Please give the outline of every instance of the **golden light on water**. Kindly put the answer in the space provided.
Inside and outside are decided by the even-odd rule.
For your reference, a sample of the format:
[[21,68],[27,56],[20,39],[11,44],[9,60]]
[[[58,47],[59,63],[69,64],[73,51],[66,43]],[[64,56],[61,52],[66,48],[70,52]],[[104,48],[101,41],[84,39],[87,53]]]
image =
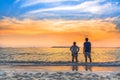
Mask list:
[[[1,61],[5,61],[3,60],[8,61],[38,61],[53,62],[70,62],[72,57],[71,58],[71,53],[69,49],[70,48],[7,48],[5,49],[1,49],[1,53],[2,51],[0,58]],[[120,60],[119,53],[119,51],[120,53],[119,48],[92,48],[92,52],[91,53],[93,62],[113,62],[118,61]],[[84,62],[84,59],[83,50],[84,49],[80,48],[80,53],[79,51],[78,58],[79,62]]]

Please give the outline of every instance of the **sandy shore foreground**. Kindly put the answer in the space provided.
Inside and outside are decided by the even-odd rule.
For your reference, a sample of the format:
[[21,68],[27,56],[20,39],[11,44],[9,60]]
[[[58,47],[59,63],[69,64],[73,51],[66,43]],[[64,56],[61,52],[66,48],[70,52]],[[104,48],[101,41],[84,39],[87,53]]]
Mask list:
[[[102,68],[103,70],[98,71],[94,71],[94,66],[106,66],[104,67],[109,68],[110,65],[115,66],[116,66],[116,69],[119,69],[120,62],[115,62],[97,63],[87,64],[87,66],[91,67],[89,71],[83,71],[79,70],[73,71],[65,71],[63,67],[62,69],[62,67],[64,64],[64,66],[67,65],[72,67],[69,69],[73,69],[73,66],[86,65],[83,63],[78,63],[74,64],[69,62],[57,62],[51,63],[45,62],[47,63],[37,62],[28,62],[30,63],[24,62],[0,62],[1,66],[0,67],[0,80],[120,80],[120,72],[119,70],[115,71],[114,70],[110,71],[105,71],[104,69],[106,68]],[[51,65],[54,66],[53,68],[59,68],[57,67],[56,66],[61,65],[63,65],[61,66],[58,67],[61,67],[61,69],[59,71],[55,71],[56,69],[49,71],[50,70],[49,68]],[[43,66],[41,67],[45,67],[47,65],[48,68],[42,69],[44,68],[40,68],[38,67],[41,65]],[[91,68],[93,68],[93,73],[91,69]],[[66,68],[68,68],[67,66]]]
[[62,71],[56,72],[47,72],[41,71],[43,72],[39,71],[11,71],[5,70],[7,71],[3,70],[0,70],[0,80],[120,80],[120,72],[95,72],[85,71],[81,72],[83,71],[79,72],[81,71],[77,72],[78,71],[74,72],[71,71],[67,72]]

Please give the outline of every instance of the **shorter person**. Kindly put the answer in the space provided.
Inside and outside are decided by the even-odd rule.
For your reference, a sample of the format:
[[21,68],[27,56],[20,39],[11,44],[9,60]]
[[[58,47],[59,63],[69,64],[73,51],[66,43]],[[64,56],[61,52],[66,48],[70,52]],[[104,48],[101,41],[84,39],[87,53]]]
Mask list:
[[87,62],[87,58],[89,58],[90,62],[92,62],[91,53],[91,44],[88,40],[88,38],[85,38],[84,47],[83,46],[83,51],[85,58],[85,62]]
[[73,63],[75,58],[76,62],[78,62],[78,56],[79,48],[76,44],[76,42],[73,42],[73,44],[70,48],[71,53],[72,51],[72,61]]

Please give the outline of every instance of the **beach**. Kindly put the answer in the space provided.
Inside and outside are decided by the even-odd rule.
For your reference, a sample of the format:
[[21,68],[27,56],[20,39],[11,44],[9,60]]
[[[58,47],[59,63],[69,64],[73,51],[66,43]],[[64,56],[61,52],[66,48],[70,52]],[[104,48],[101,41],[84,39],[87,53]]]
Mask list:
[[64,66],[60,65],[54,66],[50,66],[53,64],[49,65],[45,66],[46,65],[22,65],[24,64],[20,65],[19,63],[19,65],[14,63],[14,65],[0,65],[0,80],[120,80],[120,67],[118,66],[100,66],[102,67],[98,66],[78,66],[74,65]]
[[0,70],[0,80],[120,80],[120,72],[98,72],[82,71],[77,71],[73,72],[69,71],[65,72],[67,71],[58,71],[60,72],[56,71],[58,72],[54,71],[48,71],[50,72],[46,71],[38,71],[40,70],[36,71],[28,70],[30,71],[23,70],[25,71],[21,70]]
[[68,49],[69,48],[5,48],[0,50],[0,55],[1,53],[0,60],[0,80],[120,80],[120,58],[119,56],[120,48],[93,48],[92,56],[93,58],[93,62],[91,63],[86,63],[84,62],[84,58],[82,52],[82,50],[79,54],[79,62],[77,63],[72,63],[71,60],[71,55]]

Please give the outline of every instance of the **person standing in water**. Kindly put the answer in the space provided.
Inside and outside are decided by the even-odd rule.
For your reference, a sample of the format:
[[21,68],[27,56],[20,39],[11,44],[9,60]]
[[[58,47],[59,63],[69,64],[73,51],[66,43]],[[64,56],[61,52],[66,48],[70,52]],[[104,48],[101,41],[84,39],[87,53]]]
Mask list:
[[78,53],[80,49],[79,48],[76,44],[76,42],[73,42],[73,44],[70,48],[70,50],[72,53],[72,61],[73,63],[75,58],[76,62],[78,62]]
[[85,62],[87,62],[87,58],[89,58],[90,62],[92,62],[91,53],[91,42],[88,41],[88,38],[85,38],[85,41],[83,47],[84,45],[83,50],[83,51],[85,58]]

